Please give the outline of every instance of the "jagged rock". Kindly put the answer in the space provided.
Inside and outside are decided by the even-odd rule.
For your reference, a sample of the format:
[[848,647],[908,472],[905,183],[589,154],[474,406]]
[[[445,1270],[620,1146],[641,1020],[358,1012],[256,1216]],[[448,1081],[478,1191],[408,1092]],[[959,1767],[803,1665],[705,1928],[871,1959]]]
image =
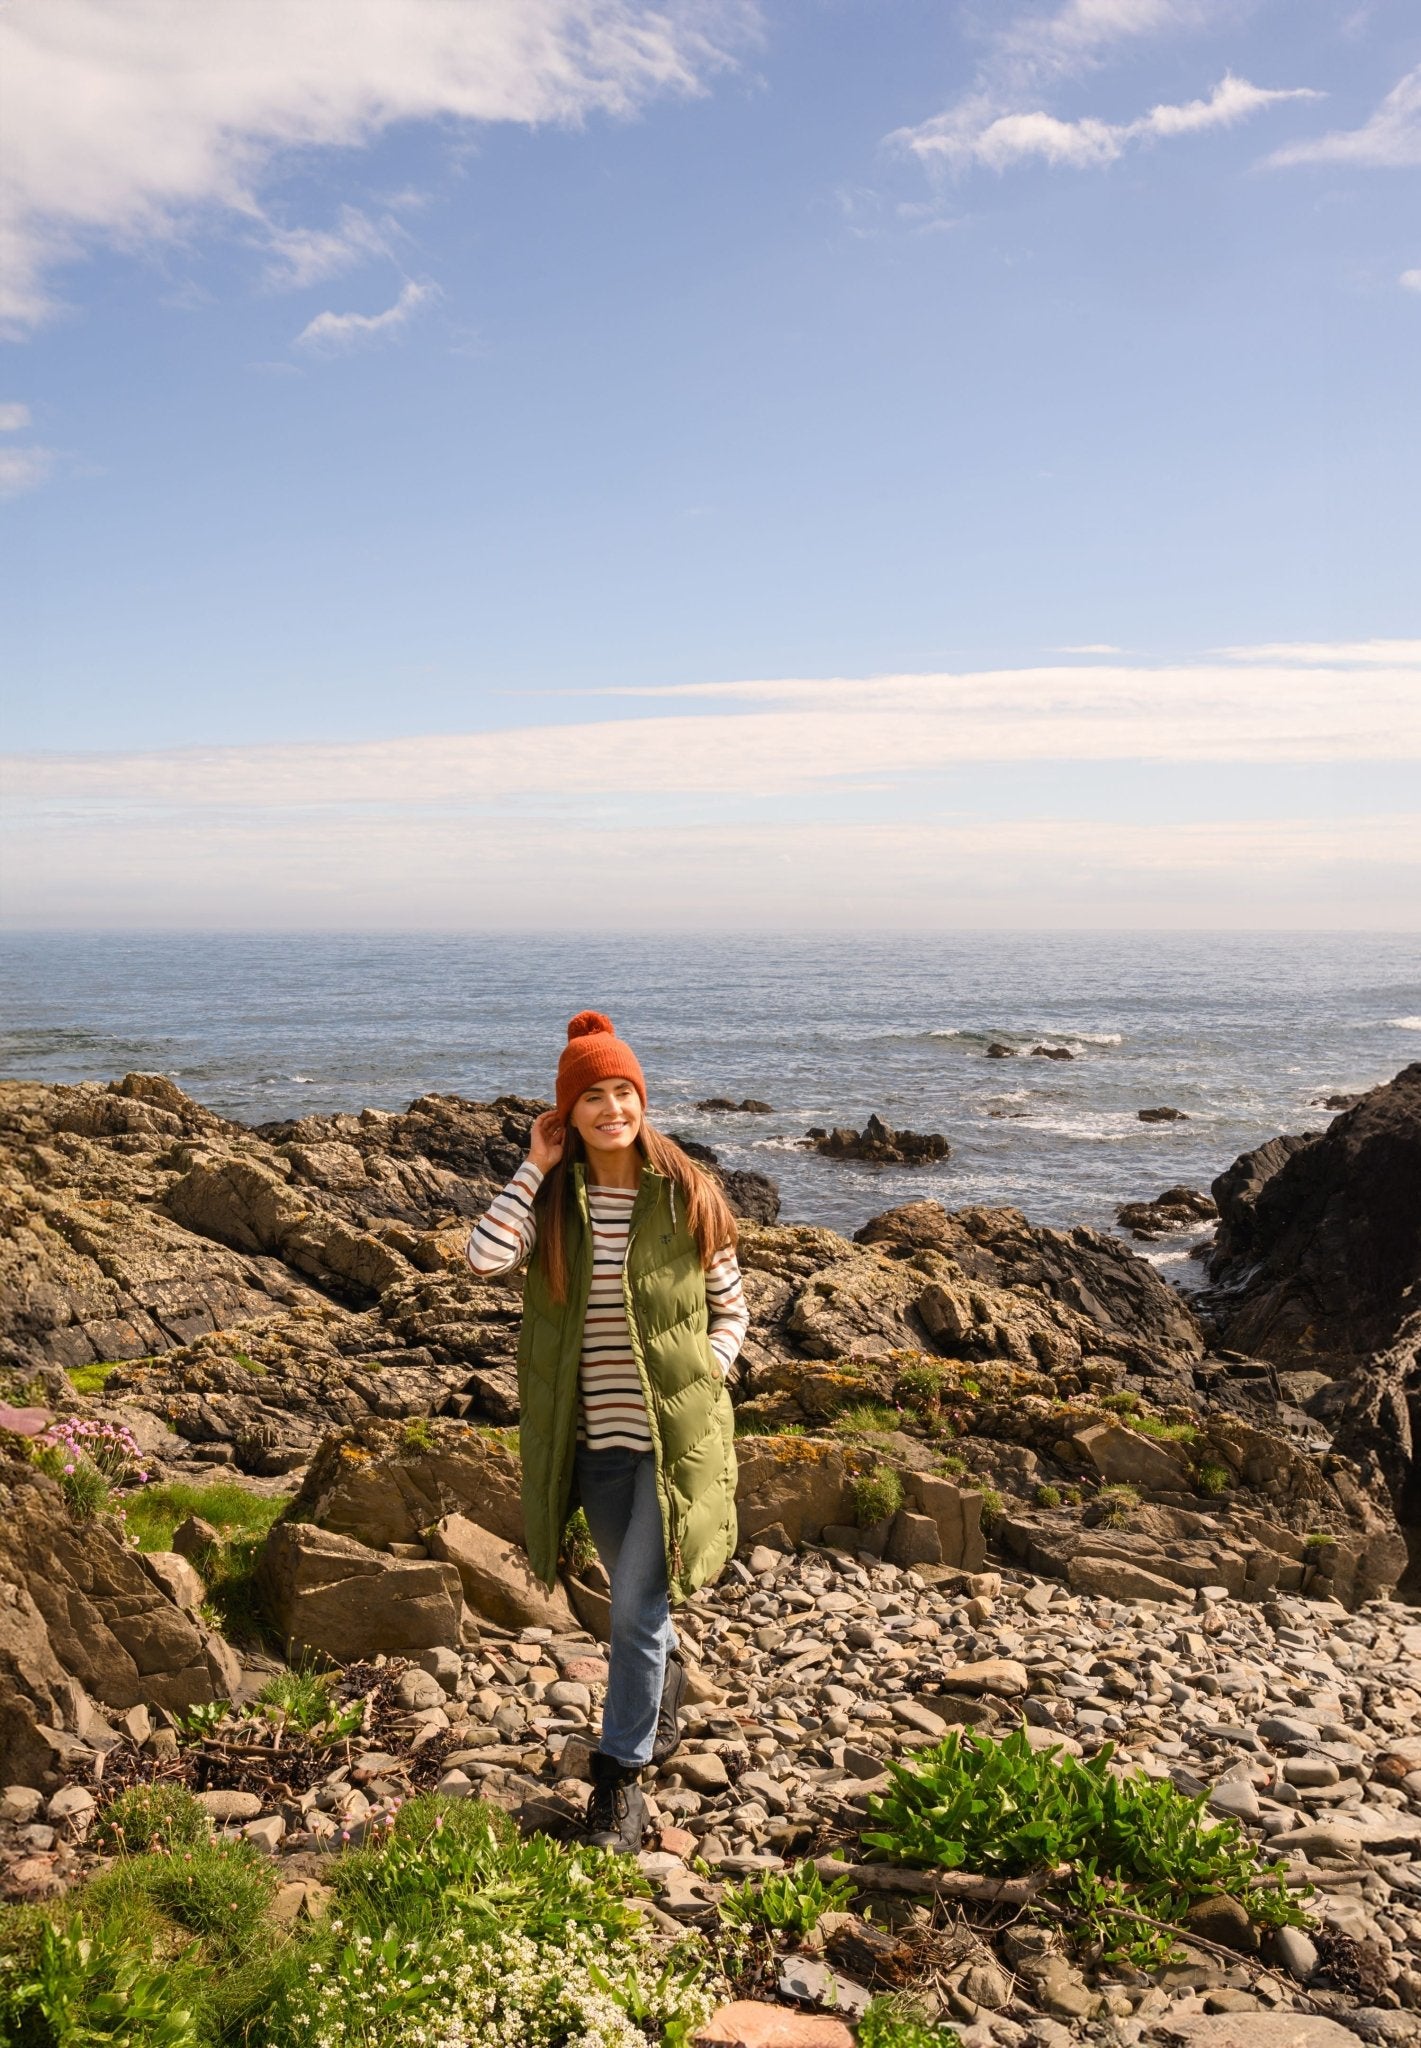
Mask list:
[[314,1652],[344,1663],[381,1654],[414,1656],[433,1646],[454,1647],[459,1642],[464,1601],[458,1572],[446,1563],[395,1561],[346,1536],[284,1519],[273,1526],[259,1558],[257,1578],[270,1615],[284,1639],[289,1660]]
[[559,1631],[571,1631],[576,1625],[567,1597],[560,1587],[550,1590],[534,1577],[525,1552],[465,1516],[447,1515],[433,1527],[428,1539],[433,1556],[455,1567],[469,1608],[506,1628],[549,1627]]
[[106,1515],[75,1520],[56,1485],[22,1457],[0,1454],[0,1782],[36,1782],[66,1751],[66,1730],[78,1741],[92,1740],[96,1731],[84,1721],[93,1700],[120,1710],[142,1702],[181,1710],[216,1697],[209,1643],[220,1643],[162,1592]]
[[148,1576],[179,1608],[196,1611],[206,1596],[206,1589],[199,1574],[184,1556],[175,1551],[141,1553],[141,1563]]
[[992,1059],[1002,1059],[1016,1056],[1014,1048],[999,1042],[991,1042],[986,1049],[986,1057]]
[[1393,1341],[1421,1275],[1421,1066],[1418,1061],[1366,1096],[1321,1133],[1279,1139],[1238,1160],[1212,1187],[1220,1212],[1219,1236],[1209,1272],[1219,1289],[1210,1308],[1228,1345],[1297,1366],[1315,1363],[1336,1373],[1361,1363]]
[[1138,1240],[1152,1241],[1171,1232],[1194,1228],[1217,1217],[1217,1205],[1210,1196],[1184,1186],[1176,1186],[1163,1191],[1155,1200],[1128,1203],[1117,1208],[1116,1220]]
[[1137,1120],[1148,1123],[1158,1123],[1188,1120],[1186,1113],[1171,1106],[1158,1106],[1137,1110]]
[[736,1445],[738,1469],[737,1516],[741,1541],[748,1541],[776,1524],[784,1528],[794,1543],[818,1536],[825,1525],[850,1521],[852,1500],[846,1463],[841,1448],[803,1437],[743,1438]]
[[1357,1381],[1340,1418],[1334,1443],[1336,1454],[1354,1460],[1364,1480],[1389,1496],[1400,1524],[1421,1544],[1421,1460],[1418,1456],[1418,1436],[1421,1432],[1421,1314],[1419,1310],[1402,1324],[1395,1343],[1371,1361]]
[[424,1424],[412,1440],[398,1424],[371,1421],[328,1438],[313,1461],[292,1504],[292,1516],[383,1550],[393,1543],[417,1541],[444,1515],[465,1515],[510,1544],[522,1543],[521,1468],[514,1445],[493,1440],[466,1424],[438,1418]]
[[871,1115],[862,1132],[839,1128],[828,1131],[813,1129],[806,1135],[814,1150],[830,1158],[862,1161],[877,1164],[925,1164],[947,1159],[951,1153],[948,1140],[940,1133],[919,1133],[891,1128],[876,1115]]

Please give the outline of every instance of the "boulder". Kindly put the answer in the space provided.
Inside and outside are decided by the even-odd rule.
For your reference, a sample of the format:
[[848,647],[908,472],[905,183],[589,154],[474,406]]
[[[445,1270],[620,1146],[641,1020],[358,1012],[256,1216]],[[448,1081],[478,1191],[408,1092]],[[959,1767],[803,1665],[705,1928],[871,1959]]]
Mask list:
[[413,1439],[400,1424],[373,1420],[351,1431],[329,1436],[316,1455],[292,1504],[291,1515],[382,1550],[394,1543],[421,1540],[425,1531],[447,1514],[466,1516],[511,1545],[522,1542],[521,1467],[514,1448],[466,1424],[442,1417],[422,1424]]
[[1176,1492],[1190,1490],[1186,1464],[1174,1445],[1149,1438],[1118,1423],[1103,1422],[1075,1432],[1073,1443],[1106,1482],[1117,1484],[1127,1484],[1149,1491]]
[[1155,1200],[1127,1203],[1116,1209],[1116,1220],[1138,1240],[1152,1241],[1172,1232],[1197,1228],[1217,1218],[1217,1205],[1210,1196],[1184,1186],[1175,1186],[1165,1190]]
[[384,1556],[352,1538],[288,1519],[276,1522],[259,1556],[257,1581],[272,1619],[284,1639],[289,1660],[313,1653],[344,1663],[383,1654],[417,1657],[434,1646],[457,1647],[460,1638],[464,1600],[458,1573],[450,1564],[434,1561],[403,1561]]
[[852,1497],[842,1449],[802,1436],[743,1438],[736,1445],[738,1471],[736,1505],[740,1539],[747,1542],[778,1523],[794,1543],[817,1539],[826,1524],[841,1524],[852,1520]]
[[187,1558],[175,1551],[140,1553],[142,1565],[151,1580],[180,1608],[196,1611],[206,1596],[206,1589],[201,1578]]
[[940,1562],[972,1573],[980,1570],[986,1559],[986,1542],[981,1523],[982,1494],[976,1489],[960,1487],[947,1478],[915,1471],[904,1475],[906,1501],[918,1516],[930,1518],[936,1529]]
[[466,1603],[475,1612],[506,1628],[550,1627],[562,1634],[573,1631],[578,1625],[562,1587],[549,1589],[536,1579],[524,1551],[466,1517],[458,1514],[442,1518],[428,1535],[431,1554],[456,1570]]

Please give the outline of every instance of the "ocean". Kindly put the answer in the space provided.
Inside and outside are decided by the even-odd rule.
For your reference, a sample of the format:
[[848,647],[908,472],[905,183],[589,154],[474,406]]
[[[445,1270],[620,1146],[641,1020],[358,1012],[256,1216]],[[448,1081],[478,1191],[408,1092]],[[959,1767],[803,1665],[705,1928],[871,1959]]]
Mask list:
[[[501,1093],[549,1096],[567,1017],[586,1006],[605,1010],[640,1054],[659,1126],[713,1145],[725,1166],[759,1169],[780,1183],[783,1219],[851,1231],[881,1209],[926,1195],[949,1205],[1012,1204],[1038,1224],[1113,1226],[1116,1206],[1180,1183],[1203,1188],[1242,1151],[1280,1132],[1323,1127],[1325,1095],[1369,1088],[1421,1055],[1421,939],[1409,937],[1242,933],[625,938],[605,936],[12,934],[0,937],[0,1075],[53,1081],[104,1080],[135,1069],[162,1072],[210,1108],[250,1123],[369,1106],[396,1110],[428,1090],[486,1100]],[[950,1159],[914,1170],[832,1162],[796,1144],[809,1125],[860,1127],[873,1112],[892,1125],[947,1134]],[[697,1111],[707,1096],[766,1100],[765,1114]],[[1184,1245],[1147,1248],[1178,1280],[1189,1281]],[[1162,1105],[1184,1112],[1178,1122],[1141,1123],[1137,1111]],[[1070,1061],[1034,1056],[1036,1045],[1069,1050]],[[987,1058],[992,1041],[1015,1048],[1012,1059]]]

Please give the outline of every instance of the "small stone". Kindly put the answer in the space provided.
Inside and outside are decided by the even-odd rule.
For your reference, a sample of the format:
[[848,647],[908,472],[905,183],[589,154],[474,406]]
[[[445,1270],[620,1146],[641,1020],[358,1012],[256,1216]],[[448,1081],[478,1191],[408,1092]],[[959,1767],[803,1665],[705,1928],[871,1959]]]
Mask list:
[[[564,1744],[559,1755],[554,1777],[559,1781],[570,1779],[591,1782],[591,1759],[595,1746],[591,1740],[578,1734],[571,1734]],[[677,1765],[679,1769],[681,1759],[677,1758]]]
[[842,1976],[814,1957],[800,1954],[782,1959],[777,1985],[780,1996],[810,2004],[829,2005],[853,2019],[860,2017],[870,2003],[871,1994],[861,1986]]
[[1225,1779],[1214,1786],[1209,1793],[1208,1804],[1211,1811],[1247,1821],[1257,1821],[1260,1810],[1257,1792],[1249,1779]]
[[288,1924],[300,1920],[313,1921],[325,1916],[334,1900],[335,1894],[332,1888],[309,1879],[299,1879],[280,1886],[267,1910],[277,1923]]
[[184,1610],[195,1611],[206,1597],[206,1588],[201,1577],[188,1559],[175,1551],[140,1553],[141,1563],[148,1577],[176,1605]]
[[215,1526],[200,1516],[190,1515],[175,1530],[171,1544],[172,1551],[198,1566],[214,1551],[220,1548],[221,1540],[219,1532]]
[[680,1752],[674,1759],[674,1769],[686,1785],[697,1792],[712,1793],[727,1789],[730,1783],[729,1775],[721,1755],[714,1752]]
[[153,1724],[147,1706],[140,1702],[123,1712],[119,1718],[122,1728],[134,1744],[141,1747],[148,1741],[153,1731]]
[[758,2001],[740,2000],[718,2008],[692,2038],[692,2048],[853,2048],[854,2038],[845,2022],[828,2015],[813,2015]]
[[408,1711],[425,1710],[442,1706],[447,1696],[444,1686],[435,1675],[420,1668],[413,1668],[402,1673],[396,1684],[396,1697],[401,1707]]
[[1062,2020],[1080,2020],[1088,2017],[1098,2008],[1099,1996],[1086,1983],[1080,1971],[1059,1954],[1049,1954],[1022,1965],[1020,1973],[1028,1979],[1036,1996],[1052,2016]]
[[262,1802],[259,1796],[249,1791],[216,1789],[196,1794],[197,1801],[215,1822],[222,1825],[248,1822],[262,1813]]
[[250,1821],[242,1829],[243,1836],[257,1847],[271,1854],[275,1854],[285,1834],[285,1823],[279,1815],[270,1815]]
[[1171,2014],[1159,2029],[1173,2048],[1355,2048],[1356,2036],[1336,2022],[1319,2015],[1294,2011],[1250,2012],[1238,2015]]
[[1317,1756],[1286,1757],[1281,1768],[1281,1774],[1285,1782],[1296,1787],[1310,1789],[1330,1787],[1339,1783],[1341,1774],[1337,1765],[1330,1758]]
[[463,1667],[461,1657],[452,1649],[439,1644],[425,1649],[420,1654],[418,1661],[421,1668],[437,1680],[446,1695],[451,1696],[455,1694],[462,1675]]
[[758,1544],[751,1548],[747,1561],[749,1570],[757,1577],[776,1571],[784,1562],[782,1554],[762,1544]]
[[1007,1658],[994,1658],[955,1666],[944,1666],[939,1680],[944,1690],[965,1692],[974,1694],[991,1693],[1006,1696],[1022,1695],[1028,1691],[1029,1675],[1023,1663]]
[[0,1796],[0,1823],[23,1825],[32,1822],[43,1808],[44,1798],[42,1793],[28,1786],[11,1785]]
[[906,1726],[928,1736],[937,1741],[946,1735],[948,1724],[937,1714],[914,1701],[894,1701],[889,1704],[894,1718]]
[[84,1786],[72,1784],[63,1787],[50,1798],[45,1809],[47,1818],[57,1826],[66,1827],[71,1835],[83,1840],[93,1822],[96,1812],[96,1802],[92,1793]]
[[590,1656],[568,1658],[561,1667],[564,1680],[587,1686],[606,1684],[609,1674],[609,1667],[604,1659]]
[[1268,1938],[1265,1951],[1268,1962],[1285,1971],[1296,1982],[1305,1985],[1310,1982],[1318,1967],[1318,1950],[1310,1938],[1301,1928],[1283,1927],[1273,1931]]
[[1236,1900],[1222,1893],[1196,1901],[1185,1913],[1185,1926],[1203,1939],[1245,1954],[1254,1954],[1258,1945],[1257,1933],[1245,1908]]
[[655,1839],[659,1849],[683,1860],[687,1859],[696,1854],[699,1846],[698,1837],[688,1830],[670,1826],[663,1826],[658,1831]]
[[547,1686],[545,1697],[548,1704],[561,1708],[576,1709],[585,1712],[591,1709],[592,1699],[591,1691],[586,1685],[570,1679],[560,1679]]
[[1223,1988],[1208,1992],[1204,1997],[1203,2003],[1206,2014],[1222,2014],[1252,2012],[1262,2009],[1258,1996],[1240,1989]]
[[456,1768],[446,1771],[435,1786],[436,1794],[453,1799],[466,1799],[475,1796],[475,1789],[472,1781],[463,1771]]

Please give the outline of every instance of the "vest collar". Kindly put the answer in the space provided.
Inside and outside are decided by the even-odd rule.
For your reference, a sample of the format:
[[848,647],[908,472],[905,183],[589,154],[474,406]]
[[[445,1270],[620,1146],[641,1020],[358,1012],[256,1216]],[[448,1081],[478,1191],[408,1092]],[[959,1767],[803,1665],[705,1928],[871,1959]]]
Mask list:
[[[644,1162],[632,1213],[632,1220],[639,1220],[653,1204],[664,1185],[669,1191],[673,1229],[676,1223],[676,1184],[674,1179],[655,1170]],[[572,1164],[572,1175],[579,1207],[587,1214],[587,1183],[585,1161],[579,1160]]]

